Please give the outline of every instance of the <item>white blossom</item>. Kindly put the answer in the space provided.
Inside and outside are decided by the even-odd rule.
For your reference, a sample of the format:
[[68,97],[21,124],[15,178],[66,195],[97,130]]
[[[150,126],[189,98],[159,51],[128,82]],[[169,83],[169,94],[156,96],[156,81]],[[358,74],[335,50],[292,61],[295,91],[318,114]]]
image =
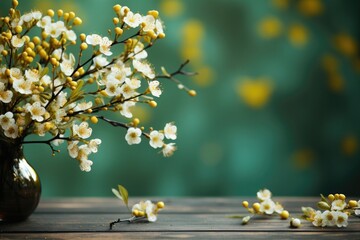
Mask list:
[[53,38],[58,38],[62,32],[66,31],[67,30],[65,26],[63,21],[58,21],[54,23],[50,23],[50,24],[45,26],[44,31],[45,33],[49,35]]
[[341,211],[333,211],[333,215],[335,223],[336,226],[340,228],[341,227],[347,227],[348,223],[348,215],[345,213]]
[[163,144],[164,134],[163,134],[158,131],[155,130],[150,132],[150,143],[151,147],[155,148],[159,148],[163,147]]
[[346,202],[344,200],[338,199],[336,200],[334,200],[331,204],[331,210],[336,210],[340,211],[344,209],[346,206]]
[[11,43],[13,47],[17,48],[21,48],[24,45],[25,41],[25,37],[20,38],[19,39],[17,35],[13,35],[11,39]]
[[177,137],[177,127],[172,123],[167,123],[165,126],[164,131],[165,136],[168,140],[169,139],[175,140]]
[[159,81],[155,80],[154,81],[150,81],[149,84],[149,89],[152,95],[156,97],[160,97],[160,96],[162,93],[161,89],[159,87],[159,83],[160,85]]
[[150,15],[147,15],[142,18],[142,22],[144,27],[141,29],[146,32],[150,31],[154,31],[155,27],[156,27],[155,24],[155,20],[154,16]]
[[38,21],[36,25],[41,28],[45,28],[45,27],[50,25],[51,24],[51,20],[50,16],[45,16],[39,21]]
[[78,144],[80,142],[76,141],[69,141],[68,143],[68,147],[67,147],[70,157],[75,158],[78,156],[79,149]]
[[46,112],[46,109],[42,106],[41,106],[40,102],[34,102],[32,105],[28,104],[26,108],[27,111],[31,114],[31,118],[36,121],[40,122],[44,120],[44,116]]
[[71,52],[69,55],[65,54],[63,55],[62,62],[60,64],[61,71],[67,76],[69,76],[74,72],[75,58],[73,54]]
[[135,212],[139,212],[143,213],[149,222],[155,222],[157,219],[157,209],[156,205],[151,202],[150,200],[146,200],[144,203],[144,201],[140,201],[140,202],[134,205],[133,204],[132,210],[133,214]]
[[142,16],[138,13],[134,14],[133,12],[129,11],[124,18],[125,19],[123,19],[126,24],[132,28],[136,28],[137,27],[141,24],[142,20]]
[[262,201],[267,200],[265,199],[270,199],[272,194],[271,193],[268,189],[262,189],[264,190],[259,190],[261,191],[257,192],[257,198]]
[[317,227],[322,227],[326,226],[326,224],[324,220],[323,221],[323,216],[321,212],[322,211],[316,211],[314,218],[312,222],[313,225]]
[[125,80],[125,83],[131,88],[135,90],[136,89],[140,88],[141,84],[141,81],[138,79],[134,77],[130,78],[126,78]]
[[6,128],[4,132],[5,136],[10,138],[14,139],[18,137],[18,126],[14,123],[11,124]]
[[322,213],[322,217],[325,225],[328,226],[334,226],[335,224],[335,222],[334,211],[331,211],[327,210]]
[[176,150],[176,148],[175,143],[167,143],[169,144],[164,144],[162,150],[163,156],[165,157],[169,157],[173,155],[173,154]]
[[94,46],[99,45],[101,43],[102,37],[100,35],[96,34],[91,34],[93,35],[87,35],[86,38],[86,43],[91,45]]
[[79,125],[75,124],[73,126],[73,134],[74,136],[78,136],[83,139],[86,139],[90,137],[92,133],[92,129],[90,128],[88,123],[87,122],[83,122]]
[[27,81],[22,78],[23,79],[17,80],[16,79],[13,83],[13,86],[14,90],[20,93],[25,95],[32,94],[32,83],[31,81]]
[[103,37],[100,42],[99,45],[99,51],[103,54],[107,56],[113,55],[112,54],[112,52],[110,51],[112,43],[112,41],[107,37]]
[[82,111],[84,111],[91,108],[93,104],[90,100],[89,102],[84,101],[82,102],[77,103],[76,107],[74,109],[75,112]]
[[136,70],[144,74],[144,76],[145,76],[150,79],[154,79],[155,78],[155,74],[153,69],[152,69],[148,63],[140,61],[136,59],[133,60],[133,65]]
[[13,96],[13,92],[10,90],[6,90],[5,84],[2,82],[0,82],[0,101],[4,103],[8,103],[11,102]]
[[122,115],[127,118],[132,118],[133,116],[133,115],[130,110],[130,106],[131,107],[135,106],[136,103],[133,101],[128,101],[124,102],[121,106],[121,110],[120,111],[121,115]]
[[127,133],[125,137],[126,140],[129,145],[138,144],[141,142],[141,136],[142,132],[141,129],[137,128],[130,127],[129,129],[128,127]]
[[262,212],[269,215],[274,213],[275,209],[275,203],[270,199],[267,199],[263,200],[260,204],[260,212]]
[[88,146],[91,151],[91,152],[96,153],[98,151],[98,147],[101,143],[102,142],[101,139],[93,139],[89,142]]
[[7,129],[13,124],[15,123],[15,121],[13,117],[13,113],[11,112],[7,112],[4,114],[0,115],[0,124],[2,128],[2,129],[6,130]]

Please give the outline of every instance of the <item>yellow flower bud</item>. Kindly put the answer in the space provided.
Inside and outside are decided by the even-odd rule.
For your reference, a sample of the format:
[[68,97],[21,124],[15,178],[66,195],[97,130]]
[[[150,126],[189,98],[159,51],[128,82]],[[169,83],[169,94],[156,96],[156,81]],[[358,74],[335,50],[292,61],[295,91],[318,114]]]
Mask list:
[[19,25],[15,27],[15,32],[17,33],[21,33],[22,31],[22,27]]
[[35,44],[32,42],[30,42],[26,45],[32,49],[36,48],[35,47]]
[[76,14],[72,11],[70,11],[69,14],[69,19],[71,19],[75,18]]
[[155,18],[157,18],[159,14],[159,12],[155,10],[150,10],[149,12],[148,10],[148,15],[151,15]]
[[81,18],[77,17],[76,16],[73,22],[74,25],[81,25],[82,23],[82,22]]
[[328,198],[330,201],[334,201],[335,200],[335,196],[333,194],[329,194],[328,197]]
[[98,118],[96,116],[92,116],[90,119],[93,124],[97,124],[98,122]]
[[4,20],[5,23],[9,23],[10,22],[10,18],[9,17],[5,17]]
[[347,197],[343,194],[339,194],[339,199],[341,200],[345,200],[346,198]]
[[165,33],[159,33],[158,36],[159,39],[165,38],[166,34],[165,36]]
[[164,202],[160,201],[161,202],[157,202],[157,207],[160,209],[164,208],[165,206]]
[[48,9],[47,11],[47,15],[51,17],[53,17],[55,14],[53,9]]
[[1,53],[1,55],[6,56],[8,55],[8,51],[6,50],[2,50]]
[[84,42],[86,39],[86,35],[83,33],[82,32],[79,36],[81,41]]
[[39,52],[40,58],[46,59],[48,56],[47,52],[43,49],[42,48]]
[[38,89],[40,92],[44,92],[44,90],[45,90],[43,86],[39,86]]
[[19,4],[17,0],[13,0],[12,3],[13,8],[16,8],[18,5]]
[[254,203],[253,206],[253,208],[255,212],[259,212],[260,210],[260,204],[258,203]]
[[33,39],[34,44],[39,45],[41,41],[39,37],[35,36]]
[[49,48],[50,46],[50,45],[47,41],[43,41],[42,44],[41,44],[43,48]]
[[57,10],[57,13],[58,17],[61,17],[64,13],[62,9],[58,9],[60,10]]
[[104,103],[103,102],[102,98],[95,98],[95,103],[96,105],[100,105]]
[[8,78],[9,77],[11,73],[10,70],[11,69],[7,69],[5,70],[5,74]]
[[120,21],[118,17],[114,17],[113,20],[113,22],[116,26]]
[[117,4],[113,6],[113,10],[117,13],[120,12],[121,8],[121,5]]
[[25,61],[29,63],[33,62],[34,58],[30,56],[29,56],[25,58]]
[[54,66],[56,66],[58,62],[59,61],[55,58],[53,56],[50,60],[50,63]]
[[123,33],[123,29],[119,28],[121,27],[116,27],[115,29],[115,33],[118,35],[122,35]]
[[139,217],[139,211],[135,209],[136,210],[133,210],[132,214],[137,217],[138,215]]
[[93,110],[90,108],[85,111],[88,113],[92,113]]
[[194,90],[190,90],[189,89],[188,94],[193,97],[197,95],[196,91]]
[[82,51],[87,49],[88,47],[87,43],[83,42],[82,42],[80,46],[80,48]]
[[289,216],[290,215],[288,211],[287,210],[283,210],[280,214],[280,218],[283,219],[287,219]]
[[357,201],[353,200],[350,200],[348,204],[350,205],[348,206],[352,208],[357,207],[358,203],[357,205]]
[[149,105],[154,108],[157,107],[157,103],[154,101],[152,100],[148,102]]
[[152,39],[156,39],[157,37],[157,36],[153,30],[149,30],[147,33],[147,37],[148,36]]
[[76,71],[73,75],[74,78],[76,78],[80,76],[80,75],[79,71]]
[[63,16],[64,20],[68,20],[69,18],[69,12],[68,14],[67,12],[63,14]]
[[145,216],[145,213],[143,211],[139,211],[138,214],[139,217],[141,217]]
[[140,120],[138,118],[134,118],[133,121],[132,121],[135,127],[140,123]]
[[242,205],[244,208],[248,208],[249,204],[248,201],[244,201],[243,200]]
[[335,199],[339,199],[340,195],[337,193],[334,195]]

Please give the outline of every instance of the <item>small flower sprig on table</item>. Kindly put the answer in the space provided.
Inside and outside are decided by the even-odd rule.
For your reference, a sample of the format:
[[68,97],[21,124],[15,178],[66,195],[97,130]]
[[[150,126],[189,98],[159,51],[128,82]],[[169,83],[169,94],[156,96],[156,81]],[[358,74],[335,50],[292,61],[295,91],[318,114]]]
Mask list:
[[164,208],[165,206],[164,202],[160,201],[156,203],[156,204],[149,200],[144,201],[140,201],[139,203],[134,204],[131,210],[131,212],[130,209],[128,205],[128,196],[129,198],[128,192],[125,187],[121,186],[123,185],[118,185],[118,189],[112,189],[112,191],[117,198],[121,199],[131,213],[132,217],[125,219],[119,219],[110,223],[109,228],[110,226],[110,230],[112,229],[114,224],[121,222],[126,222],[131,223],[140,221],[155,222],[157,219],[157,215],[159,211],[160,210]]
[[[281,219],[286,219],[289,217],[289,213],[286,209],[285,211],[283,207],[279,202],[274,202],[271,198],[272,194],[270,190],[266,189],[262,189],[257,192],[257,197],[259,201],[252,204],[252,207],[249,207],[249,203],[248,201],[244,201],[242,202],[242,206],[248,210],[252,215],[248,215],[244,217],[242,217],[242,224],[244,225],[248,223],[251,218],[255,215],[270,215],[277,214],[279,215]],[[234,217],[239,217],[237,216],[231,216]]]
[[317,227],[331,227],[336,226],[340,228],[348,226],[348,217],[352,215],[360,216],[360,201],[350,200],[347,203],[345,194],[329,194],[327,198],[321,194],[321,200],[317,203],[317,207],[322,210],[316,210],[310,207],[302,207],[303,217]]

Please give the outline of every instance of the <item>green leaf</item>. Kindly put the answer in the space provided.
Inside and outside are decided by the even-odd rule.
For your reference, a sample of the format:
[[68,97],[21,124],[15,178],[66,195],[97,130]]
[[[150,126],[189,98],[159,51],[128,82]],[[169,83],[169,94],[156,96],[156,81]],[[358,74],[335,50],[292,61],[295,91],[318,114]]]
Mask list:
[[322,194],[320,194],[321,198],[322,201],[327,202],[327,198]]
[[121,186],[123,185],[118,185],[118,191],[120,194],[125,205],[128,207],[128,192],[125,187]]
[[113,188],[112,187],[112,191],[115,196],[122,200],[123,200],[123,199],[120,194],[119,191]]

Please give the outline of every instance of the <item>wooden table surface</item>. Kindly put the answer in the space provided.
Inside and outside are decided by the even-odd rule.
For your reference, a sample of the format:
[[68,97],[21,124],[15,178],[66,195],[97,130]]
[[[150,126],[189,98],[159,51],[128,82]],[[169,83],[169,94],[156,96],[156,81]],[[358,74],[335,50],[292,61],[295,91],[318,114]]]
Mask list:
[[[349,224],[347,228],[316,228],[309,222],[304,221],[301,227],[297,229],[289,228],[289,220],[282,220],[277,216],[254,216],[247,225],[241,225],[241,219],[227,218],[231,215],[244,215],[248,212],[240,205],[244,199],[254,203],[255,198],[228,197],[224,198],[168,198],[164,197],[158,198],[148,198],[154,201],[164,201],[167,207],[158,214],[158,220],[154,223],[121,223],[114,225],[113,229],[109,231],[109,223],[119,218],[126,218],[130,216],[126,208],[119,199],[113,198],[75,198],[43,199],[34,213],[26,221],[18,223],[0,223],[0,239],[138,239],[184,239],[188,238],[203,239],[223,239],[227,238],[240,239],[316,239],[360,239],[360,218],[354,217],[349,217]],[[278,201],[295,217],[300,217],[301,206],[310,206],[315,208],[319,198],[299,197],[273,197],[273,201]],[[135,203],[141,198],[130,198],[130,205]]]

